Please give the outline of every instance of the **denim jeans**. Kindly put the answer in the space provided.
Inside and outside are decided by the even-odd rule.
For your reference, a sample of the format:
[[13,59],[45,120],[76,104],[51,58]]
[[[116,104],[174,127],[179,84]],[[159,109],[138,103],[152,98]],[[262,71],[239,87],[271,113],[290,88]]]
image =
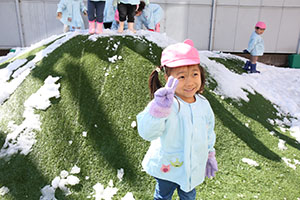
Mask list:
[[154,196],[154,200],[171,200],[174,192],[177,188],[178,195],[180,198],[180,200],[195,200],[196,196],[196,192],[195,188],[189,192],[185,192],[182,190],[181,190],[179,185],[175,183],[169,181],[156,178],[155,178],[157,183],[156,184]]
[[103,14],[105,6],[105,1],[98,1],[100,2],[92,1],[88,0],[88,20],[90,21],[94,21],[96,19],[97,22],[102,23],[103,21]]

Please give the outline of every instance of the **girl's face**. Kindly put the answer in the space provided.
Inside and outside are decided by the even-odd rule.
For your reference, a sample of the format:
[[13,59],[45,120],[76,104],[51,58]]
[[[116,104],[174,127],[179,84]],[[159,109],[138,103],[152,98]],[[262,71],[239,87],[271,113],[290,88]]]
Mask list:
[[256,28],[255,30],[258,35],[260,35],[264,33],[265,29]]
[[[175,94],[183,100],[188,103],[192,103],[196,101],[194,96],[201,86],[201,73],[198,65],[190,65],[188,66],[184,66],[176,68],[172,68],[170,76],[171,75],[179,80],[179,82],[175,91]],[[166,80],[167,79],[167,75],[165,75]]]

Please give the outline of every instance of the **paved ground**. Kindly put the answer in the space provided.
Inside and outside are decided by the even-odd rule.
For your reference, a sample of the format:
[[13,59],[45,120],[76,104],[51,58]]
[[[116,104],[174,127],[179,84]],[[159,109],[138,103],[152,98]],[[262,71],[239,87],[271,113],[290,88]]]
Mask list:
[[[278,66],[283,67],[289,67],[288,62],[288,55],[291,55],[289,54],[264,54],[263,56],[259,57],[258,61],[263,63],[266,64]],[[250,56],[249,54],[237,53],[231,53],[242,57],[248,58],[249,60]]]

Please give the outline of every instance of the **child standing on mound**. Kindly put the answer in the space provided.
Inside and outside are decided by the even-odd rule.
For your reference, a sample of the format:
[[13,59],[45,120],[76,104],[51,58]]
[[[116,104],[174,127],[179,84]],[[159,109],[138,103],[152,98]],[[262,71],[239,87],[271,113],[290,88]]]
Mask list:
[[134,28],[134,19],[136,12],[135,14],[138,5],[140,4],[140,0],[114,0],[114,5],[118,4],[117,5],[117,7],[119,14],[119,25],[118,32],[121,33],[123,32],[124,28],[124,24],[127,18],[128,25],[128,29],[132,32],[135,33],[136,31]]
[[141,30],[143,25],[150,31],[160,32],[160,22],[163,17],[164,13],[163,10],[160,5],[151,3],[146,6],[144,1],[141,1],[138,8],[136,12],[136,21],[135,26],[136,30]]
[[243,69],[250,72],[251,73],[260,73],[260,71],[257,71],[256,68],[256,63],[258,59],[258,56],[262,56],[264,52],[264,42],[262,37],[261,36],[264,32],[266,28],[266,24],[264,22],[260,21],[255,25],[255,30],[252,34],[249,41],[248,46],[248,48],[243,51],[251,54],[250,61],[247,61]]
[[[156,179],[157,182],[154,194],[154,199],[171,199],[176,188],[180,199],[193,200],[197,197],[195,187],[203,182],[205,177],[213,177],[218,170],[214,146],[216,137],[214,131],[214,115],[209,103],[201,94],[204,90],[205,78],[204,70],[200,65],[200,60],[199,55],[191,40],[187,40],[183,43],[179,43],[169,46],[163,50],[161,60],[161,67],[156,68],[151,74],[149,78],[149,86],[151,95],[153,99],[143,111],[137,115],[138,131],[141,137],[148,141],[151,141],[151,145],[143,160],[142,165],[145,171]],[[162,88],[159,78],[159,74],[162,70],[164,73],[164,77],[167,82]]]
[[[101,34],[103,31],[103,16],[105,4],[105,0],[88,0],[88,12],[89,28],[89,32],[90,34],[94,34],[96,31],[96,34]],[[97,26],[95,26],[95,22],[97,22]]]
[[81,16],[81,12],[84,13],[85,17],[87,15],[86,8],[84,5],[83,0],[60,0],[59,4],[56,6],[58,6],[57,13],[57,19],[61,19],[59,20],[64,24],[64,28],[63,30],[64,32],[68,32],[70,28],[70,26],[73,30],[76,29],[84,29],[84,24],[83,20]]

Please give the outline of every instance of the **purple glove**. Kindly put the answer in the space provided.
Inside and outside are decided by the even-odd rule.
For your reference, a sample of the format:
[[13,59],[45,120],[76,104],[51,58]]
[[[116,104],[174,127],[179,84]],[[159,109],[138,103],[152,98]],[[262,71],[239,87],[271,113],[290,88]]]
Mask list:
[[206,165],[206,169],[205,176],[209,178],[215,177],[215,172],[218,171],[217,162],[215,156],[215,152],[213,151],[214,152],[209,152],[208,157],[207,163]]
[[173,101],[174,96],[176,88],[178,84],[178,80],[175,78],[171,76],[170,76],[165,86],[165,87],[158,89],[154,94],[154,100],[151,102],[150,109],[149,111],[152,116],[160,118],[167,117],[171,112],[171,108]]

